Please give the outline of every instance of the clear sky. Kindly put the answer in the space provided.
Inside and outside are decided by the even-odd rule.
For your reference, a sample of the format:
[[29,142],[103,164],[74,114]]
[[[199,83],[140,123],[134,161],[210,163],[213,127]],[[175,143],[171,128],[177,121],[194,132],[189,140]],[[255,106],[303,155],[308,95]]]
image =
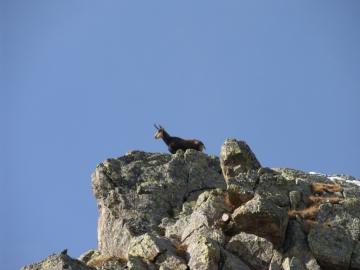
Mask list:
[[360,15],[360,1],[93,1],[12,1],[0,0],[0,98],[1,104],[0,269],[16,269],[43,259],[66,248],[70,256],[77,257],[88,250],[97,248],[97,206],[91,190],[90,180],[97,164],[108,158],[120,157],[130,150],[140,150],[154,152],[168,152],[164,142],[154,140],[154,123],[164,126],[170,135],[203,140],[208,153],[219,156],[221,146],[228,137],[247,141],[263,167],[285,167],[328,174],[348,174],[360,179]]

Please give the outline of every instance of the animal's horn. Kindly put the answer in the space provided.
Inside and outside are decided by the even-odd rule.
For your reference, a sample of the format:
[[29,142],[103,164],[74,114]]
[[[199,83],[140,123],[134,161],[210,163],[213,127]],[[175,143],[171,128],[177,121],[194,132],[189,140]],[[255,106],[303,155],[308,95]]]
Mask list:
[[154,125],[157,130],[159,130],[159,129],[156,125],[155,123]]

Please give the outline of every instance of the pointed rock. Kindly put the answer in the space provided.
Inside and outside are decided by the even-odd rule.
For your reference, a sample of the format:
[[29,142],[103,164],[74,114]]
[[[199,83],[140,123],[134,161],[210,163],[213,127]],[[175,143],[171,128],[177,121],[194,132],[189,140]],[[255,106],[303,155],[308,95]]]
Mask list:
[[245,141],[238,141],[235,139],[227,139],[224,143],[221,148],[220,159],[221,168],[226,182],[228,178],[237,176],[240,173],[245,173],[250,170],[254,170],[257,171],[261,166],[255,155]]
[[31,264],[20,269],[23,270],[41,270],[46,269],[67,270],[94,270],[94,268],[90,266],[85,265],[84,263],[78,260],[72,258],[67,255],[63,254],[53,254],[40,262],[35,264]]

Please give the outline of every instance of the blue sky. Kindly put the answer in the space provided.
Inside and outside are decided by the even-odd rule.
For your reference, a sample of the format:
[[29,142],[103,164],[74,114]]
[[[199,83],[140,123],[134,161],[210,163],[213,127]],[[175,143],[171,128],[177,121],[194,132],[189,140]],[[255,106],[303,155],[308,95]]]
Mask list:
[[263,167],[285,167],[328,174],[348,174],[360,178],[359,154],[360,114],[360,1],[155,1],[0,1],[0,56],[1,144],[0,269],[16,269],[41,260],[66,248],[70,256],[77,257],[90,249],[97,248],[97,206],[91,190],[91,176],[97,165],[107,159],[121,156],[131,149],[154,152],[167,152],[166,144],[152,139],[155,132],[154,123],[164,126],[170,135],[203,140],[208,153],[219,156],[221,146],[228,137],[247,141]]

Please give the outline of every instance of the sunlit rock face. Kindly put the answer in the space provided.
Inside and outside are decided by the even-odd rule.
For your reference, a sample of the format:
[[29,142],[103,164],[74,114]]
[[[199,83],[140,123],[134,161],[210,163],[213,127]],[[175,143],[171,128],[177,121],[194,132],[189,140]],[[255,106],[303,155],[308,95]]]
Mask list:
[[97,166],[92,176],[92,189],[99,209],[98,230],[98,250],[90,250],[75,260],[64,254],[52,255],[41,262],[27,266],[22,269],[110,269],[260,269],[360,269],[360,194],[359,179],[344,175],[329,176],[286,168],[263,168],[246,142],[228,139],[221,148],[220,158],[193,150],[179,151],[175,154],[151,153],[140,151],[130,151],[121,157],[108,159]]
[[261,166],[255,155],[245,141],[238,141],[234,139],[227,139],[221,148],[220,157],[221,166],[224,177],[227,182],[230,177],[234,177],[241,173],[246,173],[251,170],[257,171]]
[[[163,220],[175,220],[184,209],[196,201],[197,197],[205,191],[215,189],[226,190],[226,184],[220,172],[219,157],[204,154],[194,150],[180,151],[173,155],[158,153],[149,153],[138,151],[130,151],[125,156],[115,159],[108,159],[103,163],[98,165],[92,179],[93,192],[97,200],[100,215],[98,225],[98,243],[99,249],[102,253],[125,257],[130,253],[137,256],[146,258],[151,261],[157,256],[165,252],[176,253],[171,251],[172,241],[164,237],[165,230],[160,225]],[[152,239],[158,238],[163,240],[153,240],[153,244],[148,244],[149,249],[154,245],[160,245],[164,248],[154,247],[153,253],[149,254],[140,252],[140,244],[146,241],[135,240],[146,234]]]

